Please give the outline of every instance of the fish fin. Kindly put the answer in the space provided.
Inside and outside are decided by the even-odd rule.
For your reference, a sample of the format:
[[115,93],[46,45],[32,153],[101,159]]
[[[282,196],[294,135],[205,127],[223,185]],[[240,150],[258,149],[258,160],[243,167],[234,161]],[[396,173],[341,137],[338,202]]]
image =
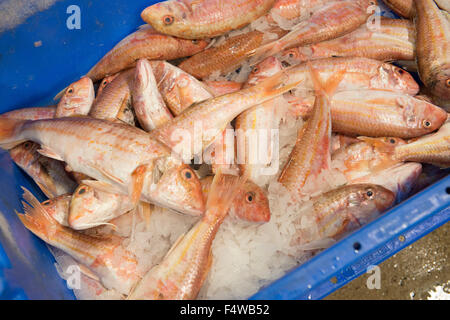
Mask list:
[[173,244],[163,259],[164,259],[170,255],[177,247],[182,241],[186,234],[187,233],[182,233],[184,234],[181,234]]
[[60,100],[64,95],[68,87],[68,86],[66,87],[59,92],[53,99],[55,101]]
[[279,41],[275,40],[250,51],[247,55],[247,57],[251,59],[249,60],[250,66],[253,66],[270,56],[276,55],[278,53],[282,50],[283,50],[281,43]]
[[144,220],[146,222],[146,226],[149,227],[150,223],[150,219],[152,214],[152,205],[148,203],[144,202],[140,202],[139,205],[139,211],[140,215]]
[[50,147],[41,146],[41,149],[38,149],[37,152],[46,157],[60,161],[64,161],[58,154],[49,148]]
[[153,162],[151,163],[138,166],[133,172],[131,176],[131,184],[129,188],[129,192],[130,198],[132,202],[135,206],[137,205],[141,196],[145,178],[148,172],[151,172],[154,166]]
[[97,281],[100,281],[100,278],[92,271],[86,266],[82,264],[78,264],[79,269],[80,267],[80,272],[87,277]]
[[28,121],[24,120],[12,119],[4,118],[0,118],[0,148],[7,150],[11,149],[20,144],[26,141],[26,139],[18,139],[17,134],[24,123]]
[[81,184],[84,184],[97,190],[109,193],[118,193],[123,194],[123,191],[121,190],[117,187],[113,185],[106,182],[91,180],[83,180],[82,179]]
[[25,188],[23,186],[22,188],[24,192],[23,197],[26,202],[22,201],[24,208],[25,214],[19,214],[16,210],[16,213],[21,221],[27,229],[34,233],[37,236],[47,242],[51,239],[53,235],[63,228],[58,222],[51,217],[32,193]]
[[311,62],[308,61],[307,63],[311,76],[314,86],[316,94],[321,94],[325,95],[329,97],[333,95],[345,75],[346,70],[342,70],[330,76],[330,77],[325,83],[321,80],[319,72],[312,66]]
[[124,184],[123,180],[122,180],[99,166],[95,164],[90,164],[91,166],[92,167],[98,171],[106,178],[109,180],[113,181],[119,184]]
[[268,95],[277,96],[275,95],[280,95],[298,86],[303,80],[295,81],[289,84],[284,84],[289,81],[289,74],[283,70],[276,74],[266,79],[252,88],[257,87],[262,89]]
[[50,199],[53,198],[57,196],[56,191],[57,190],[50,190],[48,187],[41,183],[37,181],[35,181],[35,182],[43,193],[46,194],[44,195]]
[[224,175],[219,167],[218,173],[214,177],[210,190],[206,204],[206,210],[205,217],[211,216],[215,216],[220,218],[226,215],[232,203],[232,201],[236,195],[239,189],[244,185],[248,178],[248,175],[246,174],[239,176]]

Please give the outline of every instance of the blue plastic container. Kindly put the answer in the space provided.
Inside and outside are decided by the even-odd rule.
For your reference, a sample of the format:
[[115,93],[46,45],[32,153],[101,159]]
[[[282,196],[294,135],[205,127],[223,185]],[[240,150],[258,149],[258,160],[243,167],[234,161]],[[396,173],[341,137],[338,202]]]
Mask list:
[[[84,74],[107,52],[119,41],[142,24],[140,13],[145,7],[157,1],[141,0],[127,1],[113,0],[107,1],[73,0],[57,2],[48,10],[35,14],[13,29],[0,34],[0,113],[18,108],[51,104],[54,94]],[[368,266],[376,265],[446,222],[450,220],[450,176],[442,180],[394,208],[380,218],[349,236],[254,295],[251,299],[320,299],[367,271]],[[74,299],[73,294],[56,272],[54,261],[45,244],[25,229],[15,214],[15,210],[22,212],[20,185],[25,187],[44,198],[36,186],[11,160],[7,152],[0,151],[0,183],[2,190],[0,196],[0,299]],[[67,8],[72,5],[79,6],[81,14],[81,29],[68,30],[66,23],[68,17]],[[0,9],[6,0],[0,0]]]

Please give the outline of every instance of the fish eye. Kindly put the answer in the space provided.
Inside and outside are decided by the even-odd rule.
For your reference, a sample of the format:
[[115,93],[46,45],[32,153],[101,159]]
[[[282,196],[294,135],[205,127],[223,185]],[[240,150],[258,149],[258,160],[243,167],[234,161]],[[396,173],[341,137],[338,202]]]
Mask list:
[[67,93],[72,94],[74,90],[72,89],[74,88],[68,88]]
[[50,200],[45,200],[47,201],[42,202],[42,205],[46,206],[50,204]]
[[390,138],[389,141],[391,144],[395,144],[397,142],[396,139],[392,138]]
[[448,79],[447,79],[445,83],[447,87],[450,87],[450,78]]
[[254,201],[255,197],[255,193],[253,192],[248,192],[246,195],[246,202],[248,203],[252,203]]
[[199,40],[194,40],[196,39],[192,40],[192,42],[194,45],[198,45],[199,44]]
[[375,193],[371,190],[373,189],[367,189],[365,193],[366,198],[371,199],[373,198],[374,194]]
[[192,179],[193,175],[191,171],[192,170],[186,169],[184,171],[183,169],[182,175],[188,180]]
[[85,193],[86,191],[86,187],[83,187],[79,189],[78,194],[81,195]]
[[252,73],[258,73],[259,71],[259,69],[256,65],[254,68],[253,66]]
[[397,72],[401,75],[403,75],[405,72],[403,69],[399,68],[398,67]]
[[29,142],[25,142],[24,144],[24,148],[27,149],[27,150],[31,148],[31,143]]
[[169,25],[173,24],[174,20],[174,17],[170,15],[167,15],[163,17],[163,21],[165,25]]
[[427,120],[424,120],[423,123],[424,127],[428,127],[427,128],[431,126],[431,122]]

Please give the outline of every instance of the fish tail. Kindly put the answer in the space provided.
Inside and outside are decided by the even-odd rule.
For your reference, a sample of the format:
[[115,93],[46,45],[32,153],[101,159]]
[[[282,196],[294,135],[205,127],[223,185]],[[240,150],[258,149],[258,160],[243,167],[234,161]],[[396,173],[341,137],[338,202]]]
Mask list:
[[10,119],[4,118],[5,119],[0,118],[0,147],[7,150],[11,149],[27,140],[25,139],[20,139],[19,136],[20,130],[22,126],[27,120]]
[[206,204],[206,211],[205,216],[225,217],[231,205],[232,201],[237,194],[240,187],[242,187],[248,178],[246,174],[242,175],[242,176],[224,175],[220,169],[219,169],[213,180]]
[[250,65],[253,66],[260,62],[264,59],[268,57],[272,56],[280,52],[283,49],[281,48],[278,41],[274,41],[259,47],[249,52],[247,56],[248,56]]
[[275,97],[282,94],[299,86],[302,81],[303,80],[293,81],[290,79],[288,70],[282,70],[276,74],[266,79],[259,84],[258,84],[251,88],[255,88],[262,89],[263,95]]
[[23,197],[27,202],[22,202],[24,208],[25,214],[20,214],[16,212],[19,218],[26,228],[33,232],[37,236],[47,242],[51,239],[56,232],[63,227],[54,219],[49,215],[36,198],[30,191],[23,187],[22,188],[24,191]]
[[342,80],[345,75],[346,71],[342,70],[338,72],[333,74],[325,83],[321,80],[319,72],[313,68],[312,64],[308,60],[307,64],[309,69],[316,93],[317,94],[325,95],[329,97],[333,95],[337,89]]

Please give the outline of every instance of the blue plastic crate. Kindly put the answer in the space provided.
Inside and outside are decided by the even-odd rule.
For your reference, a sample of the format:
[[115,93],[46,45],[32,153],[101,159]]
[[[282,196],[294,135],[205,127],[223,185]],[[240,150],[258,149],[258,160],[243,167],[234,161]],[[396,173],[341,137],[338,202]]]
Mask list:
[[[140,13],[145,7],[157,1],[141,0],[127,1],[113,0],[107,1],[73,0],[67,1],[58,1],[46,11],[35,14],[13,29],[0,34],[0,113],[17,108],[50,104],[55,93],[87,72],[115,44],[142,24]],[[254,295],[251,299],[320,299],[367,271],[369,266],[378,264],[413,242],[450,220],[450,176],[442,180],[394,208],[377,220],[347,237]],[[2,190],[0,196],[0,299],[74,299],[73,294],[58,275],[54,266],[54,260],[44,243],[25,229],[13,211],[22,211],[20,186],[24,186],[44,198],[32,181],[12,163],[8,153],[0,151],[0,183]],[[71,5],[78,5],[81,10],[81,29],[70,30],[66,27],[67,9]],[[354,243],[359,243],[360,249],[355,252]],[[10,0],[0,0],[0,9],[4,2]],[[391,14],[382,7],[382,13]]]

